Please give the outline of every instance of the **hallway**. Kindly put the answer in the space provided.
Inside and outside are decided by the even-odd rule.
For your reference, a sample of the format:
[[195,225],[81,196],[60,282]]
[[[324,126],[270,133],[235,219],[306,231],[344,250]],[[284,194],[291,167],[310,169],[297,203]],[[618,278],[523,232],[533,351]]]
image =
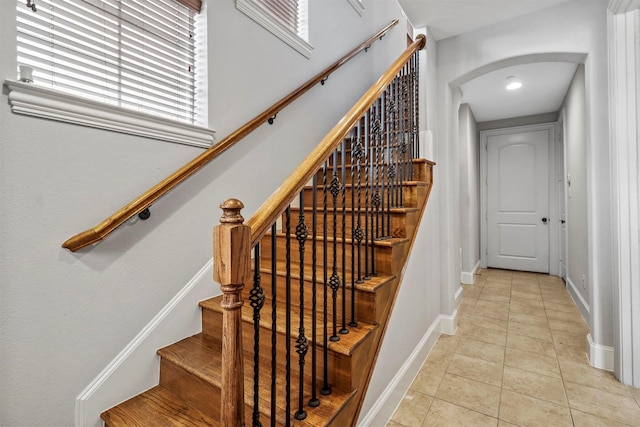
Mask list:
[[476,276],[474,285],[463,285],[464,299],[458,311],[459,325],[455,336],[441,335],[387,427],[454,426],[555,426],[640,426],[640,390],[621,385],[611,373],[589,367],[585,352],[585,337],[589,331],[564,286],[564,282],[557,277],[540,274],[489,269],[480,271]]

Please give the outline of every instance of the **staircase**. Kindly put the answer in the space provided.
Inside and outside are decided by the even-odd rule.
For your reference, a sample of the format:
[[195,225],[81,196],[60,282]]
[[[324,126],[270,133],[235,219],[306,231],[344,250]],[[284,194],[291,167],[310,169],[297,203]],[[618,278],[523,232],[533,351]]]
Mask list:
[[[322,397],[321,404],[315,408],[308,406],[311,387],[310,372],[305,378],[304,409],[307,415],[303,421],[292,420],[291,425],[312,426],[342,426],[353,425],[364,394],[401,279],[401,272],[406,260],[431,188],[433,162],[414,160],[416,179],[402,184],[406,202],[404,207],[392,208],[392,238],[374,241],[377,275],[355,285],[355,313],[356,327],[347,326],[349,334],[339,334],[339,342],[327,341],[331,395]],[[132,426],[219,426],[220,415],[222,310],[220,304],[222,295],[199,303],[202,309],[202,332],[159,350],[161,361],[159,385],[103,413],[102,417],[107,427]],[[271,342],[263,339],[260,351],[260,386],[264,398],[259,403],[261,425],[287,425],[285,395],[278,395],[275,404],[277,414],[272,414],[273,404],[269,401],[271,382]],[[242,309],[244,362],[245,419],[248,426],[252,420],[254,340],[253,308],[246,303]],[[265,268],[261,273],[262,283],[272,283],[272,274],[276,276],[275,306],[282,312],[286,302],[286,273],[283,259],[276,258],[277,269],[274,273]],[[276,382],[283,387],[285,376],[285,347],[285,319],[279,314],[276,320],[277,342],[281,344],[276,351]],[[266,298],[260,319],[261,333],[267,336],[271,334],[273,293],[266,289]],[[271,235],[263,237],[263,247],[270,248],[261,253],[261,265],[271,265]],[[351,267],[351,259],[346,259],[346,306],[351,307]],[[291,294],[298,295],[300,277],[293,272],[298,271],[299,265],[291,267]],[[276,251],[283,255],[287,237],[280,231],[276,237]],[[323,337],[323,313],[318,312],[316,336]],[[298,396],[298,379],[293,371],[290,396]],[[330,335],[333,328],[333,305],[329,303],[327,327]],[[291,318],[299,319],[300,308],[295,301],[291,309]],[[320,215],[317,239],[322,240],[325,234]],[[303,277],[304,287],[311,293],[312,277]],[[322,361],[323,343],[321,339],[316,348],[318,360]],[[321,361],[317,377],[319,389],[323,384]],[[316,296],[322,297],[324,284],[317,282]],[[243,300],[250,301],[250,287],[244,287]],[[305,312],[306,325],[312,324],[308,306]],[[291,209],[291,217],[299,217],[300,208]],[[336,317],[341,330],[342,312],[339,308]],[[342,307],[342,293],[338,293],[336,307]],[[332,224],[327,224],[327,232],[331,236],[333,232]],[[347,236],[353,225],[347,223]],[[297,405],[291,402],[294,413]],[[332,257],[330,244],[328,258]],[[324,259],[323,252],[317,258]],[[310,257],[304,261],[311,263]]]
[[243,203],[233,198],[222,204],[223,216],[214,231],[214,279],[221,284],[223,295],[201,302],[202,332],[157,351],[161,359],[159,385],[100,414],[107,427],[130,426],[355,426],[415,236],[431,190],[434,163],[419,158],[417,135],[417,51],[425,44],[423,39],[413,44],[347,114],[246,224],[240,213]]

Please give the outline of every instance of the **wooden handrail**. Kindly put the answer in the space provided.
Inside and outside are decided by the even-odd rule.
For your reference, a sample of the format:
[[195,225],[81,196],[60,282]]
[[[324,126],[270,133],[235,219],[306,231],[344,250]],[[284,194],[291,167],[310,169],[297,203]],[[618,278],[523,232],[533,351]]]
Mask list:
[[333,72],[363,50],[368,49],[376,39],[380,39],[393,27],[399,23],[396,19],[327,68],[322,71],[238,129],[202,153],[146,192],[92,228],[71,237],[62,244],[63,248],[69,249],[73,252],[102,240],[114,230],[132,217],[142,212],[148,208],[158,199],[174,188],[254,130],[272,118],[280,111],[315,85],[323,81]]
[[415,52],[420,50],[427,44],[425,35],[420,35],[407,49],[384,73],[321,141],[318,145],[300,164],[277,190],[267,199],[246,224],[251,227],[251,245],[255,246],[295,197],[323,165],[328,156],[332,153],[369,108],[382,94],[402,68]]

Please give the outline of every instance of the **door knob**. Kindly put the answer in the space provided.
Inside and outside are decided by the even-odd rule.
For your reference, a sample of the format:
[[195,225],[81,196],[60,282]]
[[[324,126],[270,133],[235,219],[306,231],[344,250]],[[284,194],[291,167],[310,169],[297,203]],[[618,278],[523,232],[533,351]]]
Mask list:
[[542,222],[546,224],[548,220],[546,217],[543,217],[542,220]]
[[567,222],[565,220],[561,220],[561,223],[564,224]]

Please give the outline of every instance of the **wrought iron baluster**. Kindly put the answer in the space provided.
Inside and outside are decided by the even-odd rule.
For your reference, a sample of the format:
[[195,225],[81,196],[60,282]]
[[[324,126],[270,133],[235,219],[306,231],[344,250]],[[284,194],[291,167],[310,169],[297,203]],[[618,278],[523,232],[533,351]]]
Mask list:
[[253,309],[254,335],[254,388],[252,422],[252,427],[261,427],[259,405],[259,364],[260,360],[259,356],[260,340],[260,314],[265,301],[265,294],[261,285],[260,264],[260,242],[254,247],[254,279],[253,287],[250,292],[249,298],[250,304]]
[[338,274],[337,258],[338,254],[337,229],[337,198],[340,193],[342,185],[338,177],[337,168],[338,154],[336,149],[333,154],[333,162],[332,179],[329,188],[332,196],[333,210],[333,242],[332,247],[333,251],[332,258],[332,273],[329,279],[329,283],[332,293],[332,316],[333,332],[329,339],[331,341],[335,342],[341,340],[337,334],[337,297],[341,282],[340,276]]
[[286,419],[285,424],[287,427],[291,425],[291,233],[290,206],[285,211],[285,268],[286,272],[285,287],[285,374],[285,405]]
[[299,357],[299,408],[294,415],[295,419],[299,420],[303,420],[308,416],[304,408],[304,377],[305,357],[308,350],[308,340],[305,335],[304,316],[304,274],[305,270],[304,263],[305,244],[308,236],[308,229],[305,223],[304,202],[304,190],[300,192],[300,200],[299,221],[295,230],[296,239],[299,244],[299,277],[299,325],[298,336],[296,340],[296,351]]
[[367,153],[365,157],[365,218],[364,239],[365,243],[364,258],[364,275],[360,276],[361,280],[370,280],[369,271],[369,251],[372,247],[369,238],[370,234],[369,231],[373,226],[373,206],[370,206],[370,199],[372,199],[373,171],[373,150],[372,123],[375,119],[375,112],[372,106],[368,111],[366,115],[365,136],[365,153]]
[[317,357],[316,353],[317,347],[317,265],[317,188],[318,184],[317,173],[313,175],[312,184],[313,187],[312,194],[312,273],[312,325],[312,341],[311,345],[312,359],[312,386],[311,397],[308,403],[312,408],[321,405],[317,395]]
[[275,425],[276,415],[276,401],[277,355],[276,347],[277,341],[277,327],[276,323],[277,319],[277,225],[275,222],[271,228],[271,296],[272,300],[271,333],[271,397],[270,401],[271,405],[271,426]]
[[[342,301],[341,307],[342,309],[341,318],[341,325],[340,334],[346,334],[350,331],[346,327],[346,260],[346,181],[346,166],[347,160],[345,156],[346,152],[346,142],[344,139],[341,143],[342,157],[341,165],[342,193],[342,228],[341,232],[342,240]],[[353,194],[353,183],[351,183],[351,191]],[[352,129],[351,134],[351,140],[353,137],[354,133]],[[351,153],[351,157],[353,157],[353,153]]]
[[328,164],[326,160],[323,169],[323,253],[323,386],[319,392],[323,395],[327,395],[331,394],[331,389],[328,382],[328,315],[327,311],[328,283],[328,257],[327,252],[328,248],[327,215],[328,208],[327,203],[327,196],[328,188],[327,184]]
[[[360,275],[361,269],[361,246],[363,235],[360,219],[361,215],[361,202],[362,198],[361,189],[361,160],[363,156],[364,148],[362,144],[362,127],[365,121],[364,116],[359,122],[356,129],[356,134],[355,145],[352,140],[351,174],[352,190],[352,200],[351,204],[352,214],[352,250],[351,273],[351,320],[348,326],[356,327],[357,323],[355,319],[355,291],[356,283],[361,283]],[[357,273],[356,275],[355,262],[356,252],[357,254]],[[355,195],[357,191],[357,209],[356,211]],[[355,178],[356,172],[357,168],[357,182]]]

